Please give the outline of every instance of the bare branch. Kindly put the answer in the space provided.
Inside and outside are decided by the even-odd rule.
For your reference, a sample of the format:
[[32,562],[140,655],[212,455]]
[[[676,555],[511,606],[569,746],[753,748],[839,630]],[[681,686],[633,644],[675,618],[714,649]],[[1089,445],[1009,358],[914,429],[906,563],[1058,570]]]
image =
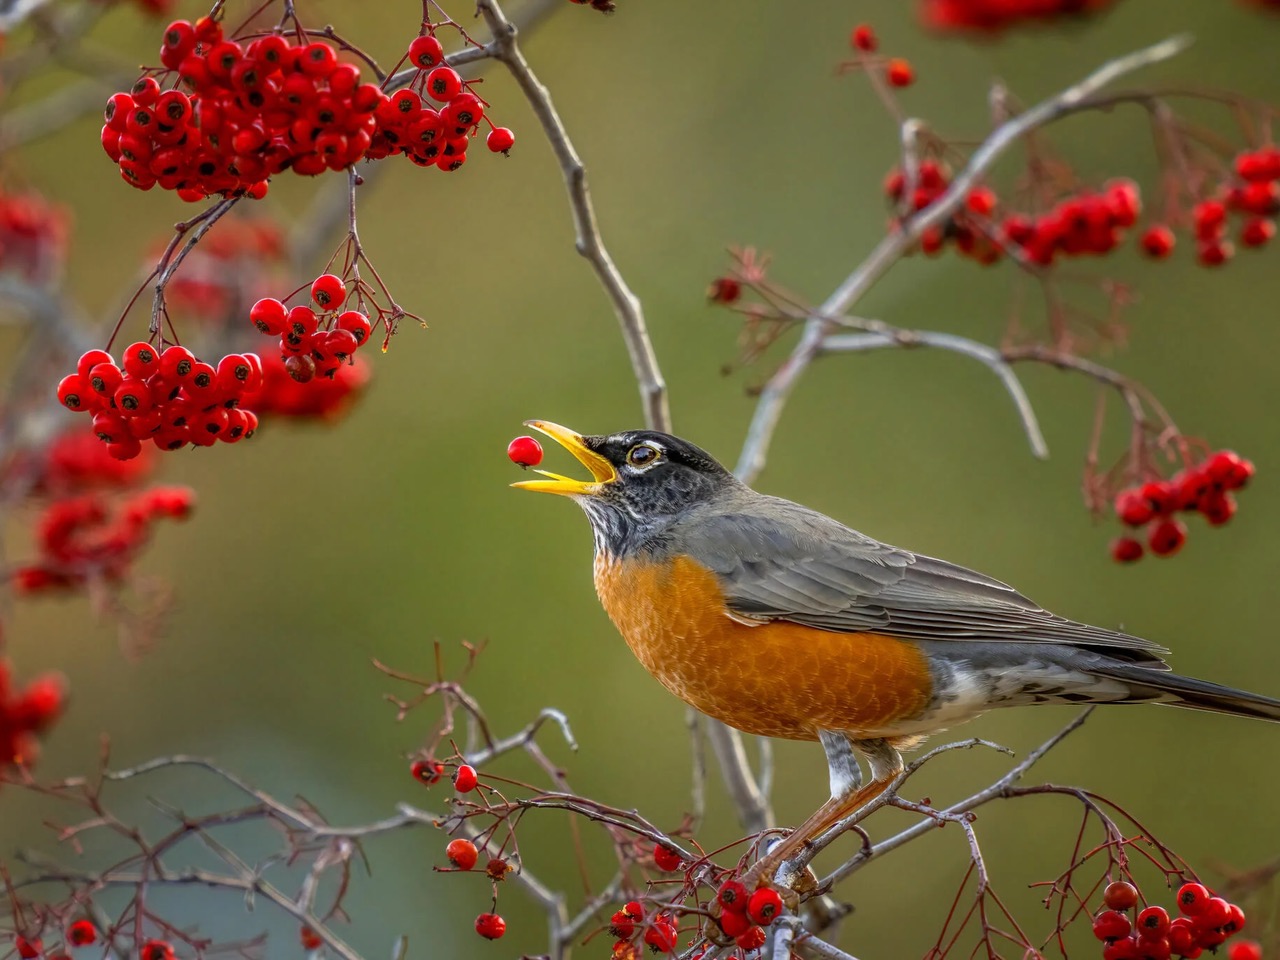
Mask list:
[[1002,124],[974,151],[967,164],[938,199],[889,233],[813,314],[806,324],[800,340],[763,388],[735,471],[740,479],[750,483],[764,467],[769,445],[787,400],[804,371],[820,353],[831,324],[827,318],[844,315],[904,254],[914,247],[926,230],[945,221],[961,204],[976,182],[1006,150],[1032,131],[1079,110],[1090,108],[1089,98],[1100,89],[1125,74],[1170,58],[1187,48],[1189,37],[1172,38],[1108,62],[1083,80]]

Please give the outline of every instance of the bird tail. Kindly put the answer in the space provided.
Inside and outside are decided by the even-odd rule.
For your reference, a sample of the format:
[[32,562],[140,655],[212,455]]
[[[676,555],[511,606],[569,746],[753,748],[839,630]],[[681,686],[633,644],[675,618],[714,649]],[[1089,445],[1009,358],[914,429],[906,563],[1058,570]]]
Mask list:
[[1190,709],[1280,722],[1280,700],[1209,682],[1139,666],[1116,664],[1093,670],[1098,675],[1122,681],[1129,685],[1134,700],[1163,703]]

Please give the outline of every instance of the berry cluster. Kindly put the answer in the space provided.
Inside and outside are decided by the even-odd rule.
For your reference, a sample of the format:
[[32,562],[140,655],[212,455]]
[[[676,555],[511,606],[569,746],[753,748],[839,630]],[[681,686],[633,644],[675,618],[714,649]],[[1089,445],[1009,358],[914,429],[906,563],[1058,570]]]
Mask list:
[[37,759],[38,749],[36,737],[47,729],[61,714],[66,700],[65,683],[59,674],[47,674],[36,678],[19,691],[13,688],[11,680],[11,668],[8,660],[0,660],[0,768],[12,765],[30,766]]
[[647,919],[644,907],[637,901],[630,901],[612,915],[608,932],[616,939],[611,954],[613,960],[636,960],[640,953],[637,938],[654,953],[673,953],[678,945],[678,932],[675,921],[670,914],[663,912],[657,913]]
[[[1213,196],[1195,203],[1190,211],[1198,261],[1203,266],[1220,266],[1234,256],[1235,248],[1228,236],[1230,214],[1235,214],[1240,220],[1237,236],[1241,245],[1248,248],[1259,248],[1267,245],[1276,234],[1275,216],[1280,210],[1280,148],[1268,144],[1254,151],[1244,150],[1233,159],[1234,178]],[[1153,224],[1144,234],[1141,242],[1144,253],[1154,259],[1162,259],[1170,255],[1175,244],[1174,233],[1167,224]]]
[[[1175,515],[1180,512],[1199,513],[1213,526],[1225,525],[1234,515],[1238,506],[1232,493],[1246,485],[1254,472],[1253,463],[1230,451],[1220,451],[1166,480],[1155,480],[1121,490],[1115,497],[1114,509],[1117,516],[1125,525],[1135,528],[1147,527],[1147,546],[1156,556],[1169,556],[1177,552],[1186,540],[1187,528]],[[1111,546],[1112,557],[1119,562],[1132,562],[1140,559],[1145,553],[1143,543],[1131,535],[1116,539]]]
[[69,230],[69,216],[63,209],[50,203],[38,194],[33,192],[22,194],[0,194],[0,266],[6,271],[18,273],[30,281],[44,283],[55,279],[65,259]]
[[728,880],[723,883],[717,894],[717,900],[722,909],[719,924],[725,935],[731,937],[738,946],[745,951],[756,949],[764,944],[766,937],[764,930],[784,911],[780,895],[769,887],[760,887],[749,895],[743,884],[735,880]]
[[1106,944],[1102,954],[1103,960],[1168,960],[1171,956],[1190,959],[1200,957],[1205,950],[1214,950],[1244,927],[1245,915],[1240,907],[1212,894],[1205,886],[1194,882],[1184,883],[1177,892],[1177,904],[1181,915],[1172,919],[1164,907],[1152,904],[1138,911],[1138,890],[1126,881],[1114,881],[1104,891],[1104,908],[1093,920],[1093,934]]
[[138,456],[146,439],[162,450],[173,451],[189,445],[210,446],[220,440],[231,444],[252,436],[258,425],[258,416],[240,405],[243,398],[257,390],[262,380],[262,361],[254,354],[228,354],[215,365],[199,361],[189,349],[175,345],[159,350],[148,342],[136,342],[125,349],[119,366],[106,350],[89,350],[79,358],[76,372],[61,379],[57,391],[59,401],[71,411],[91,413],[93,433],[104,442],[110,455],[124,461]]
[[341,310],[347,298],[346,283],[335,274],[325,274],[315,279],[311,287],[311,300],[320,312],[305,304],[289,308],[280,300],[268,297],[257,301],[250,310],[250,320],[261,333],[277,338],[285,369],[292,379],[301,384],[309,383],[318,376],[333,379],[341,368],[350,364],[358,348],[368,341],[372,328],[369,316],[358,310]]
[[[409,86],[398,91],[378,106],[376,113],[376,129],[367,155],[373,160],[402,153],[418,166],[434,166],[446,171],[455,171],[466,162],[466,151],[489,105],[473,92],[471,84],[444,63],[443,47],[433,34],[416,38],[410,46],[407,58],[418,71]],[[492,152],[506,153],[514,143],[514,135],[508,128],[495,128],[491,125],[486,144]],[[428,105],[424,97],[439,104],[439,108]]]
[[928,27],[944,31],[969,30],[996,32],[1022,21],[1048,21],[1056,18],[1069,17],[1076,18],[1088,13],[1096,12],[1110,5],[1114,0],[922,0],[920,11],[921,18]]
[[376,128],[374,111],[387,97],[376,84],[361,84],[359,67],[338,61],[335,47],[324,41],[302,43],[287,35],[271,34],[244,45],[224,38],[221,24],[205,16],[193,24],[182,19],[165,28],[159,59],[168,71],[176,71],[190,94],[178,88],[164,90],[156,76],[142,76],[129,93],[114,93],[107,105],[101,143],[128,183],[145,190],[157,184],[193,202],[211,194],[264,196],[269,177],[289,168],[305,176],[343,168],[363,158]]
[[869,56],[879,49],[879,40],[872,27],[867,24],[859,24],[850,33],[850,44],[855,52],[856,60],[841,65],[841,71],[878,69],[889,86],[903,88],[911,85],[915,79],[914,69],[909,60],[902,58],[881,58]]
[[155,522],[162,519],[187,519],[194,505],[194,491],[185,487],[154,487],[126,499],[115,511],[100,494],[90,493],[56,500],[48,505],[37,524],[37,538],[40,554],[38,562],[16,568],[12,574],[14,588],[24,595],[80,586],[94,578],[116,583],[127,575],[134,561],[149,539]]
[[[984,264],[995,263],[1006,252],[1014,252],[1033,263],[1048,267],[1060,256],[1103,255],[1115,249],[1124,238],[1124,231],[1135,224],[1142,207],[1138,185],[1125,178],[1106,183],[1100,192],[1087,191],[1061,198],[1051,209],[1034,217],[1016,212],[997,217],[998,197],[989,186],[974,187],[966,197],[964,205],[945,225],[930,227],[921,237],[921,249],[930,256],[941,252],[950,241],[961,254]],[[907,179],[902,170],[895,168],[885,179],[884,192],[894,205],[915,212],[925,209],[939,198],[950,185],[950,171],[942,162],[928,158],[920,164],[912,195],[906,198]]]

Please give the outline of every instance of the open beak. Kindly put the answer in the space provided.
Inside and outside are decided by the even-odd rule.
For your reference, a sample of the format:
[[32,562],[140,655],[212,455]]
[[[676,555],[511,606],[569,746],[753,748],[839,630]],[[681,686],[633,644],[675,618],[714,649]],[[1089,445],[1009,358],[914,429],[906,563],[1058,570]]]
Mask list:
[[603,485],[615,481],[618,475],[616,470],[606,458],[589,449],[585,444],[582,436],[566,427],[546,421],[530,420],[523,424],[550,437],[567,450],[592,473],[593,481],[576,480],[540,469],[533,471],[549,479],[515,482],[511,486],[520,489],[564,495],[591,495],[597,493]]

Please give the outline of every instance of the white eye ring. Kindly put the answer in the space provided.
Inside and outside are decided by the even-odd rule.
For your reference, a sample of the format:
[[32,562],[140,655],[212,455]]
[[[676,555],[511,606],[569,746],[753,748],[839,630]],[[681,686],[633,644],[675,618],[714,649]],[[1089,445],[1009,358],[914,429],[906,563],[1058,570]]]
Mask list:
[[640,443],[632,447],[627,454],[626,461],[628,465],[637,469],[646,469],[656,463],[661,457],[661,450],[655,445],[648,443]]

